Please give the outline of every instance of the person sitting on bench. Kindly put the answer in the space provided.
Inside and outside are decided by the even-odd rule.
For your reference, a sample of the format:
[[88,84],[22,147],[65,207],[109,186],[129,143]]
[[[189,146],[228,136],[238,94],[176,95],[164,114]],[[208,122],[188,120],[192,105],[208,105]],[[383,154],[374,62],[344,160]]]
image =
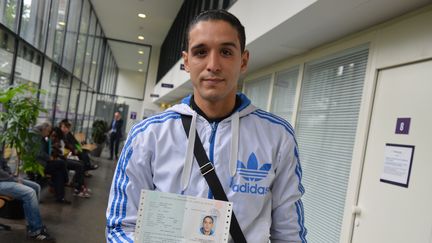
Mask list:
[[[55,242],[55,239],[47,233],[47,229],[42,223],[39,209],[38,196],[34,187],[41,189],[38,184],[27,180],[23,180],[15,178],[10,172],[10,169],[7,165],[7,161],[0,157],[0,194],[12,197],[23,202],[23,206],[24,212],[28,227],[27,237],[31,239],[46,242]],[[26,186],[31,184],[33,187]],[[36,184],[37,186],[33,185]]]

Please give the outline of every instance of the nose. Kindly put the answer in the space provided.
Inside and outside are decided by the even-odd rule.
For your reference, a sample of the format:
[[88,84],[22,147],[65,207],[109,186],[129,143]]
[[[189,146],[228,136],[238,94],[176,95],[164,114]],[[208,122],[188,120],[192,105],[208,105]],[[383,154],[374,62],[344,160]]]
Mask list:
[[216,73],[220,71],[221,71],[220,55],[215,51],[213,51],[209,54],[208,58],[207,67],[207,71],[209,72]]

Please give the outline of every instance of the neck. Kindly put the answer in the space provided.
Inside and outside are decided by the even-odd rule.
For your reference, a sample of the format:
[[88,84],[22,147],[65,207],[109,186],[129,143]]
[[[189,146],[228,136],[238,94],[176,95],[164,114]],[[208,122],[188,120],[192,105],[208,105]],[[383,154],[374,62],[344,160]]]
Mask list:
[[224,100],[213,102],[215,101],[210,101],[203,99],[198,95],[194,96],[194,101],[195,103],[202,111],[208,118],[213,119],[221,118],[229,115],[233,110],[235,106],[236,97],[235,95],[228,98]]

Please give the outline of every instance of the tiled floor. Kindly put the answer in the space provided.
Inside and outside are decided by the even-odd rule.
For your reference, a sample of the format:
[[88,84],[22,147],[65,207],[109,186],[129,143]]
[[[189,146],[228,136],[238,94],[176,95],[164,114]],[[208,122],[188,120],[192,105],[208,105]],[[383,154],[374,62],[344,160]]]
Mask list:
[[[44,188],[41,194],[42,203],[40,205],[40,209],[43,222],[48,228],[48,232],[55,237],[58,243],[94,243],[105,242],[105,237],[104,233],[105,225],[105,212],[112,178],[115,167],[115,162],[108,160],[106,150],[101,158],[92,158],[95,163],[99,164],[99,168],[90,174],[94,175],[90,178],[86,178],[86,183],[92,190],[92,197],[88,199],[73,197],[71,188],[67,188],[66,194],[66,198],[72,201],[72,205],[59,205],[54,202],[54,196],[48,192],[47,188]],[[8,224],[12,227],[12,231],[0,231],[0,243],[16,243],[27,242],[25,230],[25,220],[8,220],[0,218],[0,223]]]

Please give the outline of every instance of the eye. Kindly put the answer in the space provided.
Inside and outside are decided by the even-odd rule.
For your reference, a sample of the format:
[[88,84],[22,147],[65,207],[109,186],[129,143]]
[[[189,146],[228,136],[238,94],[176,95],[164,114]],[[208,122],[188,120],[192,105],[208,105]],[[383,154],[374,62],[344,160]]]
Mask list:
[[204,57],[207,53],[208,52],[204,49],[197,49],[199,50],[195,50],[193,53],[194,56],[200,57]]
[[221,52],[222,55],[225,56],[232,56],[233,54],[232,50],[228,49],[222,49]]

